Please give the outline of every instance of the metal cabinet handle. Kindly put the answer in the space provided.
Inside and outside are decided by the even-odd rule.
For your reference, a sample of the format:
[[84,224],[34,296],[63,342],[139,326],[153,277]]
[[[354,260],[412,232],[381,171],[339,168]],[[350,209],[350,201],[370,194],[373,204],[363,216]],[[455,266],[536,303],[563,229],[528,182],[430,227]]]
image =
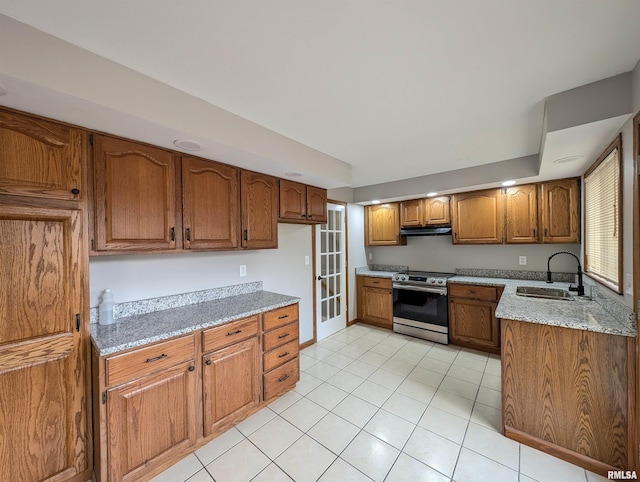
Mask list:
[[164,353],[160,355],[155,357],[146,359],[145,363],[149,363],[163,359],[168,357],[169,356]]
[[278,319],[284,319],[289,317],[288,313],[287,315],[283,315],[278,317]]
[[175,227],[171,227],[170,230],[170,239],[171,241],[175,241]]
[[71,193],[75,196],[77,196],[80,192],[81,191],[77,188],[73,188],[72,190],[71,188]]
[[288,374],[283,376],[278,379],[278,382],[282,382],[288,379],[291,376]]
[[212,362],[210,359],[208,360],[204,363],[208,366],[209,366],[213,363]]
[[235,330],[237,331],[229,332],[228,332],[226,336],[231,336],[241,333],[242,330]]
[[279,355],[278,354],[278,358],[282,358],[290,354],[289,353],[288,351],[286,352]]
[[279,336],[278,335],[278,339],[282,339],[288,337],[289,335],[289,333],[284,333],[286,334],[283,334]]
[[193,366],[189,366],[188,371],[191,372],[195,371],[195,367]]
[[186,239],[187,241],[191,241],[191,232],[190,228],[186,228]]

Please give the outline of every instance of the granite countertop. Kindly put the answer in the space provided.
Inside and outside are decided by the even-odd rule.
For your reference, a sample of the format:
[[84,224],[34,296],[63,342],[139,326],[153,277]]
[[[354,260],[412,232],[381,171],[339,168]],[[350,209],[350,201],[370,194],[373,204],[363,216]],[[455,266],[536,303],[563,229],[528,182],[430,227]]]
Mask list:
[[518,296],[515,294],[517,286],[548,287],[568,289],[570,283],[555,282],[550,285],[543,281],[475,277],[471,276],[455,276],[447,280],[451,283],[467,283],[494,286],[505,286],[496,310],[496,317],[515,320],[582,330],[633,337],[637,337],[637,331],[633,319],[619,319],[613,316],[595,301],[576,297],[573,301],[553,300]]
[[128,349],[189,333],[198,330],[215,326],[227,322],[300,302],[299,298],[266,291],[258,291],[253,293],[243,294],[195,304],[118,319],[117,323],[110,325],[91,324],[91,340],[100,356],[112,354]]
[[369,270],[363,270],[356,273],[357,276],[379,277],[382,278],[392,278],[394,274],[398,273],[398,271],[389,271]]

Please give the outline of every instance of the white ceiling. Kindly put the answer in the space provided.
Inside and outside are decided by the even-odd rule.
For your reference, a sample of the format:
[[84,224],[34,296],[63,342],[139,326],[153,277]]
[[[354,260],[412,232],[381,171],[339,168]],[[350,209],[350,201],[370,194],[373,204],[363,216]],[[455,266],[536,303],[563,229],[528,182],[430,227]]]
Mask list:
[[351,165],[351,185],[356,187],[436,173],[531,155],[539,153],[545,97],[633,69],[640,57],[639,0],[506,0],[336,1],[294,0],[272,1],[158,0],[97,2],[84,0],[31,1],[1,0],[1,13],[196,97]]

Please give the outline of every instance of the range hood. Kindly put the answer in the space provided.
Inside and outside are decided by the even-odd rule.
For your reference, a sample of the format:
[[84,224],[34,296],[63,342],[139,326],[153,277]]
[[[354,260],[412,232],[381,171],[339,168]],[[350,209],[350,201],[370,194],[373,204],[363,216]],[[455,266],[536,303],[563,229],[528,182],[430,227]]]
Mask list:
[[405,228],[400,230],[400,234],[404,236],[424,236],[451,235],[452,231],[451,226],[438,226],[436,227],[427,227],[409,228]]

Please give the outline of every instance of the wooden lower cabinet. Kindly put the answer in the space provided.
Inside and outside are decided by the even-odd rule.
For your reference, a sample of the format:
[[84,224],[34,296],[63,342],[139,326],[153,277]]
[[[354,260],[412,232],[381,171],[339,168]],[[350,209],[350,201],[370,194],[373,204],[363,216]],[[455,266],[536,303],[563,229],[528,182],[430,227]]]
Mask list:
[[260,354],[258,336],[203,356],[203,393],[204,415],[204,433],[205,437],[220,431],[222,426],[228,426],[240,420],[258,406],[260,401]]
[[154,375],[150,375],[109,390],[107,394],[107,416],[108,422],[109,480],[114,481],[137,480],[151,468],[162,463],[174,453],[179,453],[184,449],[194,444],[196,440],[195,416],[196,400],[196,379],[193,362],[189,362]]
[[508,437],[605,476],[609,470],[637,470],[637,461],[634,455],[637,441],[633,423],[635,384],[635,338],[532,323],[502,319],[502,402],[504,434]]
[[385,328],[392,329],[393,323],[393,296],[392,283],[391,279],[375,277],[357,276],[357,283],[358,313],[358,321]]
[[[145,481],[150,479],[293,387],[299,379],[298,305],[294,304],[178,337],[111,355],[100,356],[94,348],[92,361],[94,392],[95,471],[98,482]],[[11,480],[41,480],[34,478],[18,477]]]
[[463,284],[451,284],[449,288],[449,317],[450,343],[493,353],[500,353],[500,342],[499,321],[494,314],[502,291],[502,287],[482,286]]

